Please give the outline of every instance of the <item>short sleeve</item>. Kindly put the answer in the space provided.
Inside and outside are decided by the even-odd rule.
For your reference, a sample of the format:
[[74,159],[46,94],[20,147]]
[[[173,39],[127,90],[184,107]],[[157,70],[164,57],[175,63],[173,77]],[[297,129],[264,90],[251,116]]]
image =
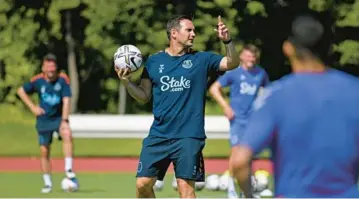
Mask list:
[[268,74],[264,71],[264,76],[262,85],[263,87],[267,86],[270,82]]
[[222,55],[218,55],[214,53],[206,52],[206,56],[208,57],[208,70],[217,71],[219,71],[220,65],[220,63],[223,58],[223,56]]
[[277,118],[276,119],[277,115],[275,113],[275,104],[271,89],[265,88],[262,95],[258,96],[258,97],[253,104],[253,112],[251,116],[247,127],[239,145],[246,146],[251,149],[254,154],[256,154],[260,152],[271,144],[274,138]]
[[24,82],[23,87],[24,91],[28,94],[30,94],[34,92],[35,90],[35,81],[30,81],[25,83]]
[[224,75],[220,76],[217,80],[222,87],[226,87],[230,85],[231,83],[232,85],[232,77],[231,72],[227,71]]
[[150,69],[152,64],[153,66],[153,55],[149,57],[146,61],[144,65],[144,67],[141,74],[140,78],[143,79],[150,79],[149,71],[149,67]]
[[65,83],[62,91],[62,97],[71,97],[72,96],[71,89],[69,84]]
[[70,80],[68,76],[66,74],[62,73],[61,75],[60,73],[60,77],[63,79],[62,86],[63,86],[62,93],[62,97],[71,97],[72,95],[70,84]]
[[150,79],[148,71],[146,67],[144,67],[142,72],[141,75],[141,79]]

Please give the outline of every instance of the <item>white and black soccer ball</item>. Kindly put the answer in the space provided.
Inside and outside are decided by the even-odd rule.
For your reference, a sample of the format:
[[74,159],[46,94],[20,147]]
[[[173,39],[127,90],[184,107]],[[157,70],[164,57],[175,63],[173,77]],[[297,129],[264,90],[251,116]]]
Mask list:
[[79,184],[77,178],[70,178],[64,177],[61,183],[61,185],[62,189],[66,192],[73,192],[78,191],[79,188]]
[[195,182],[195,187],[196,191],[200,191],[205,188],[206,181],[205,183],[205,181],[201,182],[202,181],[198,182]]
[[252,185],[255,191],[258,192],[262,192],[264,190],[268,189],[269,185],[269,177],[270,175],[268,171],[262,170],[257,170],[252,177]]
[[156,191],[161,191],[163,189],[164,185],[164,181],[156,180],[156,184],[155,182],[153,189]]
[[134,45],[126,44],[127,45],[123,45],[118,48],[114,55],[114,63],[115,67],[120,68],[130,68],[131,70],[131,72],[133,72],[139,69],[142,65],[142,60],[143,60],[141,51],[135,46]]
[[226,191],[228,189],[229,183],[230,178],[229,173],[226,173],[222,174],[219,178],[219,185],[218,183],[219,190],[224,191]]
[[211,174],[207,176],[206,181],[205,188],[208,190],[215,191],[219,189],[219,180],[220,176],[217,174]]

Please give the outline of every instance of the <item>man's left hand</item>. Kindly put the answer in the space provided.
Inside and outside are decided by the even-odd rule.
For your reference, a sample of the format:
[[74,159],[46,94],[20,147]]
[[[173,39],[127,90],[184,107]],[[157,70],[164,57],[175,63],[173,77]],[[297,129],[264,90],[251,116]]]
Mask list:
[[221,18],[221,16],[218,16],[218,21],[217,28],[215,30],[217,33],[218,38],[221,40],[225,42],[230,40],[231,39],[230,36],[229,31],[228,29],[222,21]]

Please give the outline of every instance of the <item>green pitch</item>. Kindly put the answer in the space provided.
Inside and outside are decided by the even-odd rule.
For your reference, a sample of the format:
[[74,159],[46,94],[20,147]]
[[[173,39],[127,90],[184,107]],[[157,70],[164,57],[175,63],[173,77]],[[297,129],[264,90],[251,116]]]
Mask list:
[[[39,155],[39,150],[36,132],[32,123],[13,123],[15,122],[3,123],[0,122],[0,146],[2,146],[2,150],[0,150],[0,156],[14,157],[15,156],[24,156],[26,157]],[[75,138],[74,141],[76,157],[137,157],[139,156],[142,143],[142,139],[115,138],[107,139],[76,138]],[[228,158],[230,150],[229,142],[225,139],[220,140],[207,140],[203,155],[207,158]],[[52,157],[62,157],[62,151],[61,142],[54,140],[52,151]],[[270,155],[269,151],[265,151],[258,156],[264,158]]]
[[[61,190],[61,181],[65,174],[59,173],[52,175],[53,187],[53,193],[45,194],[40,193],[43,183],[41,174],[37,173],[0,173],[0,186],[1,184],[0,198],[30,198],[28,197],[37,198],[131,198],[135,197],[135,179],[134,174],[128,173],[108,173],[104,174],[100,173],[77,173],[80,186],[80,190],[78,192],[70,193],[66,193]],[[173,175],[168,174],[165,179],[165,185],[162,191],[155,192],[157,197],[165,198],[172,197],[170,198],[178,197],[177,193],[171,186]],[[197,192],[198,197],[203,198],[226,198],[226,193],[222,191],[209,191],[204,189]]]
[[[0,146],[2,146],[2,150],[0,150],[0,157],[3,156],[11,157],[16,156],[24,156],[26,157],[39,155],[39,150],[36,131],[35,130],[35,120],[34,116],[26,111],[9,106],[4,105],[0,105]],[[75,151],[76,157],[138,157],[139,155],[142,144],[142,139],[126,139],[120,138],[102,139],[80,138],[74,138]],[[228,158],[230,150],[229,142],[226,138],[221,140],[207,140],[203,155],[207,158]],[[52,151],[52,157],[62,157],[62,152],[61,143],[54,140]],[[270,155],[269,151],[265,151],[258,156],[266,158]]]

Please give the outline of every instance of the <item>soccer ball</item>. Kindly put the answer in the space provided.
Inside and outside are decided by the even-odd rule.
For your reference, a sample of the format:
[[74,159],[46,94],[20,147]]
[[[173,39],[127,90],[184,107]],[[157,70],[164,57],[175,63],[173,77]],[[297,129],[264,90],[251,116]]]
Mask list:
[[156,184],[155,182],[153,189],[156,191],[161,191],[162,190],[164,185],[164,181],[156,180]]
[[78,190],[79,186],[77,179],[78,178],[69,178],[66,177],[62,180],[61,185],[62,189],[67,192],[73,192]]
[[118,48],[114,55],[114,63],[115,67],[120,68],[130,68],[131,70],[131,72],[133,72],[137,70],[141,67],[142,61],[143,60],[141,51],[135,46],[134,45],[126,44],[128,45],[123,45]]
[[214,191],[219,189],[219,177],[220,179],[219,175],[215,174],[210,174],[212,175],[207,176],[206,181],[205,188],[209,190]]
[[269,177],[270,175],[268,171],[262,170],[257,170],[254,174],[254,178],[255,184],[254,182],[255,186],[254,187],[257,192],[260,192],[268,188],[269,182]]
[[204,182],[195,182],[195,189],[198,191],[202,190],[205,186],[206,183]]
[[219,178],[219,190],[224,191],[228,189],[230,174],[229,176],[229,172],[226,171],[226,172],[222,174]]
[[273,197],[273,193],[270,189],[266,189],[262,191],[259,193],[260,198],[272,198]]

